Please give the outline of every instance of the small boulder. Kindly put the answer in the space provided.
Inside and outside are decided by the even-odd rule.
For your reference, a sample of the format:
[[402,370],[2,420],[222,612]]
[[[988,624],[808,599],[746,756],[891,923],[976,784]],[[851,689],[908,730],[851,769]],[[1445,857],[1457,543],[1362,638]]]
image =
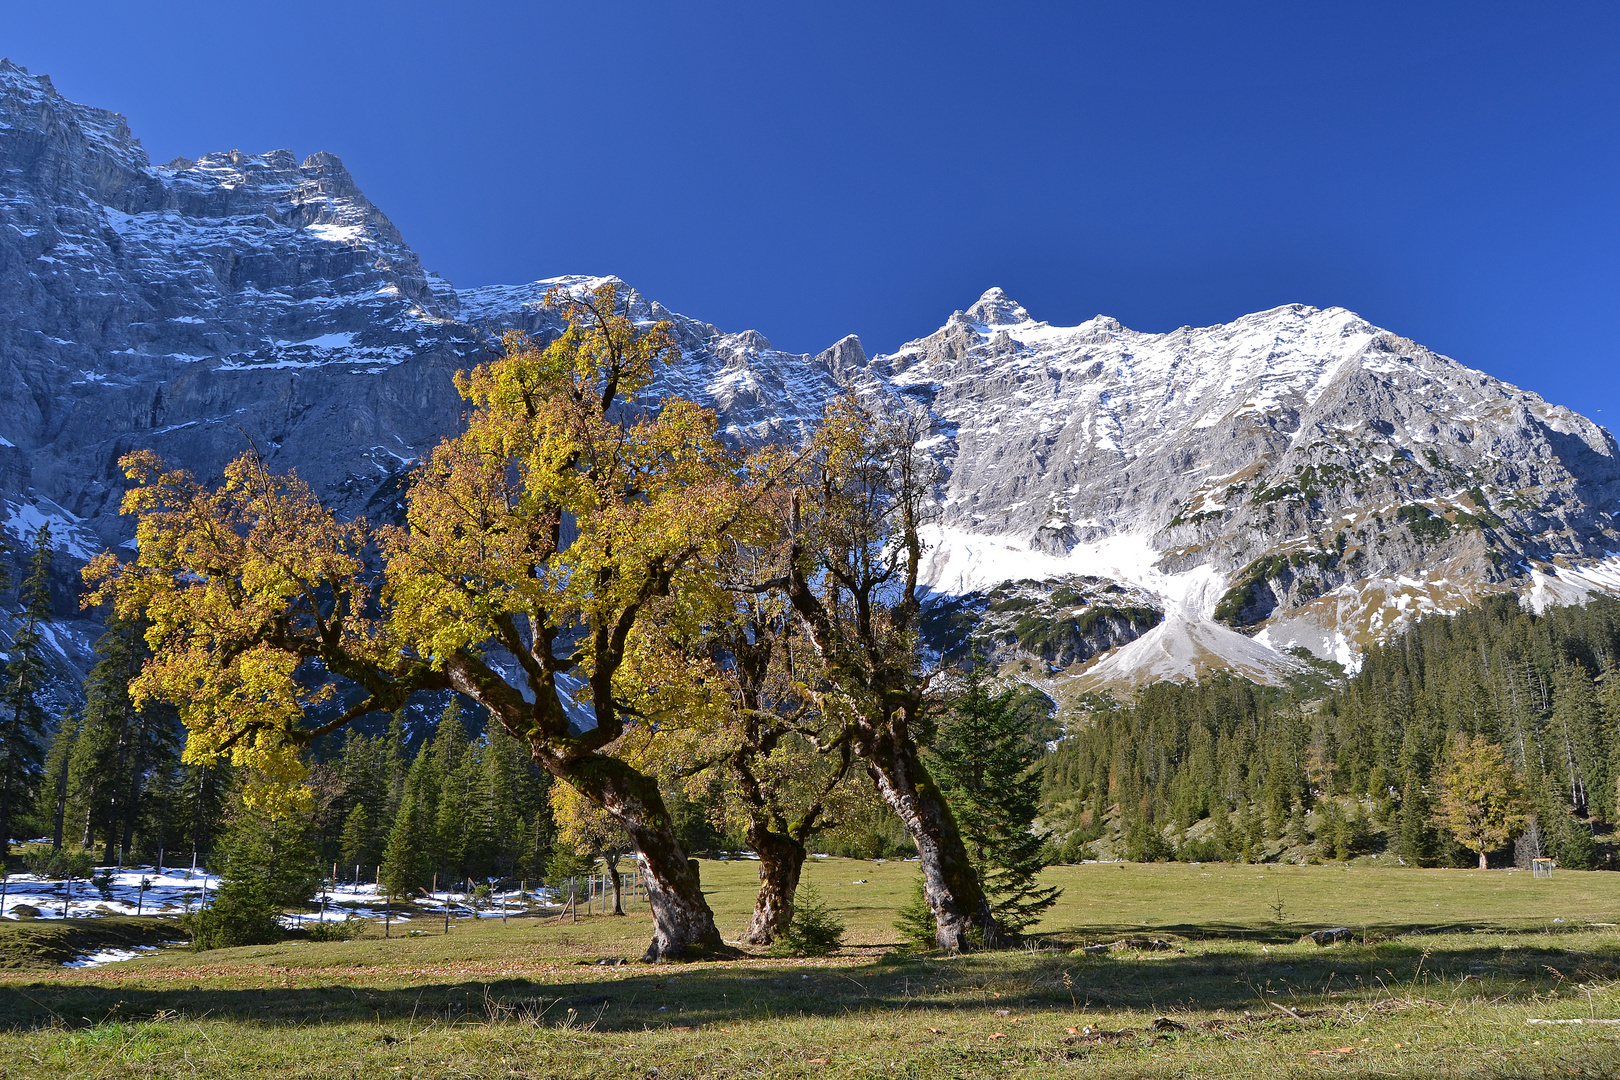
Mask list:
[[1353,932],[1347,927],[1336,927],[1309,932],[1300,939],[1301,944],[1308,942],[1321,946],[1325,946],[1353,939]]
[[1167,941],[1160,939],[1136,938],[1127,938],[1112,943],[1111,948],[1118,950],[1157,951],[1169,951],[1174,947]]
[[43,916],[41,909],[28,904],[19,903],[10,908],[10,914],[16,919],[36,919]]

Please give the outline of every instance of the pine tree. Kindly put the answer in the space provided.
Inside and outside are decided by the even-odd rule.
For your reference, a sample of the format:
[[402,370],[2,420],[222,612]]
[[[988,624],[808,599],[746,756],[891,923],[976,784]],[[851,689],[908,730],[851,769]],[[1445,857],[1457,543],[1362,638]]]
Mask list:
[[154,702],[137,711],[127,688],[148,655],[139,623],[113,618],[95,645],[99,659],[84,682],[86,706],[80,735],[74,746],[70,767],[76,807],[84,816],[84,843],[89,846],[98,832],[103,840],[105,862],[121,861],[133,846],[148,780],[153,773],[179,763],[180,727],[172,708]]
[[1416,866],[1432,866],[1435,858],[1435,839],[1430,823],[1432,813],[1429,800],[1420,782],[1414,777],[1408,780],[1403,795],[1400,812],[1400,828],[1398,836],[1398,853],[1402,860]]
[[384,816],[389,822],[398,815],[413,760],[408,743],[406,729],[406,713],[403,708],[391,714],[389,727],[384,737],[386,761],[385,774],[387,789]]
[[1319,803],[1320,810],[1317,816],[1316,833],[1317,854],[1322,858],[1334,860],[1347,857],[1345,838],[1345,822],[1342,810],[1337,802],[1330,798]]
[[68,805],[71,793],[70,782],[70,759],[81,728],[81,719],[76,711],[71,709],[63,715],[53,736],[50,749],[46,759],[40,797],[40,817],[52,825],[52,851],[59,851],[63,844]]
[[238,800],[223,841],[220,885],[208,907],[187,917],[185,922],[200,949],[273,942],[282,938],[281,914],[288,907],[306,902],[318,887],[321,875],[312,840],[312,820],[307,813],[292,813],[278,818]]
[[45,688],[44,639],[42,627],[52,616],[49,576],[53,557],[49,524],[42,524],[34,535],[28,573],[20,591],[19,624],[11,642],[0,698],[0,861],[9,853],[10,838],[21,814],[30,806],[41,767],[46,715],[41,703]]
[[373,838],[374,828],[370,814],[363,803],[357,801],[345,819],[341,838],[340,859],[344,866],[355,866],[365,864],[374,864],[375,851]]
[[[430,822],[431,841],[428,852],[433,868],[448,880],[459,880],[469,876],[472,869],[468,861],[472,806],[469,788],[472,777],[465,767],[473,755],[460,714],[459,703],[453,698],[440,717],[432,743],[419,759],[428,758],[419,790]],[[431,794],[426,786],[429,777],[437,782]],[[419,772],[413,767],[413,778]]]
[[974,669],[963,692],[939,727],[933,749],[941,763],[941,783],[948,784],[947,795],[998,925],[1009,934],[1020,934],[1057,900],[1059,888],[1039,885],[1037,877],[1048,861],[1043,857],[1044,839],[1032,830],[1039,806],[1040,780],[1032,768],[1033,750],[1025,732],[1026,722],[1017,709],[1020,695],[1010,689],[992,691],[985,683],[980,669]]
[[412,768],[384,849],[380,882],[390,897],[405,897],[429,883],[435,866],[433,805],[426,797],[430,770],[430,756],[425,753],[419,755]]

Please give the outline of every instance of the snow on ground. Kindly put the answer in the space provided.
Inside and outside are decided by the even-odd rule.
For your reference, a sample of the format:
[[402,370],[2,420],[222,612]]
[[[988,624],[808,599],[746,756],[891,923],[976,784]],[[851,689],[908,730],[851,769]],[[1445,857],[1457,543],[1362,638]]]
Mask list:
[[1212,620],[1195,620],[1173,615],[1140,637],[1115,649],[1078,676],[1084,686],[1137,685],[1162,680],[1189,681],[1212,669],[1224,669],[1259,683],[1279,685],[1280,673],[1301,667],[1300,662]]
[[[197,871],[167,869],[161,874],[148,865],[113,870],[105,896],[94,880],[76,879],[71,883],[41,879],[25,873],[6,876],[3,912],[8,917],[17,918],[16,909],[23,904],[40,912],[38,918],[53,919],[87,917],[146,914],[177,915],[196,909],[207,896],[211,898],[220,886],[218,876]],[[456,918],[496,918],[528,909],[531,903],[556,904],[560,900],[557,889],[532,889],[526,897],[517,889],[498,891],[475,907],[470,892],[444,890],[411,898],[417,908],[442,913],[447,907]],[[371,919],[383,919],[386,902],[375,883],[347,884],[324,890],[310,901],[320,910],[287,916],[288,926],[311,921],[339,921],[350,916]],[[143,901],[140,896],[143,878],[149,883]],[[392,921],[410,921],[396,913]]]
[[1594,593],[1620,594],[1620,553],[1607,552],[1604,559],[1573,566],[1528,565],[1532,585],[1523,597],[1523,602],[1537,614],[1543,614],[1548,607],[1583,603]]
[[161,948],[161,946],[145,946],[129,949],[107,949],[90,953],[77,960],[65,962],[62,967],[95,967],[132,959]]
[[[202,899],[205,879],[210,896],[218,886],[218,876],[168,869],[159,875],[154,867],[134,867],[121,870],[113,868],[111,887],[107,896],[90,880],[76,879],[72,882],[45,880],[25,873],[6,876],[3,914],[14,919],[19,904],[39,909],[41,918],[63,918],[65,901],[66,917],[90,917],[100,915],[179,914],[196,907]],[[151,883],[142,902],[140,885],[143,877]]]
[[1098,576],[1138,586],[1161,599],[1167,615],[1196,620],[1209,619],[1227,584],[1213,567],[1203,566],[1178,574],[1166,574],[1156,567],[1163,554],[1152,546],[1148,533],[1123,533],[1074,546],[1064,555],[1032,551],[1021,537],[977,534],[931,523],[919,531],[926,547],[921,579],[934,591],[957,595],[1021,579],[1042,580],[1068,574]]

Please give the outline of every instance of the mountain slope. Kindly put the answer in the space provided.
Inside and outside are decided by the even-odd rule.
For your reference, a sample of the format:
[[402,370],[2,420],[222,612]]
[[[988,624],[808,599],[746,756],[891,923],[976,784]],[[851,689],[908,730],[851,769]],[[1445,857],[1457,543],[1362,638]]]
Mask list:
[[[1253,666],[1255,651],[1207,624],[1217,621],[1253,634],[1260,647],[1298,645],[1344,661],[1418,613],[1455,609],[1486,593],[1556,581],[1566,599],[1608,581],[1594,565],[1620,546],[1613,510],[1620,495],[1620,449],[1605,428],[1340,310],[1288,305],[1214,327],[1145,335],[1102,316],[1068,329],[1039,322],[994,288],[934,334],[873,360],[868,371],[929,411],[949,470],[929,570],[931,582],[949,592],[1001,576],[1042,577],[1062,573],[1102,574],[1145,587],[1164,599],[1170,617],[1151,634],[1166,639],[1222,641],[1239,667]],[[1111,679],[1133,651],[1103,669]]]
[[[925,415],[944,474],[925,572],[951,633],[978,632],[1000,654],[1066,670],[1080,687],[1114,685],[1223,667],[1274,680],[1297,664],[1291,645],[1351,664],[1362,648],[1423,612],[1453,610],[1491,592],[1518,590],[1530,604],[1565,603],[1620,583],[1606,552],[1619,549],[1620,452],[1606,429],[1341,310],[1288,305],[1218,326],[1147,335],[1100,316],[1074,327],[1052,327],[994,288],[931,335],[873,357],[851,336],[815,356],[780,352],[758,331],[729,333],[631,293],[636,318],[670,321],[683,355],[642,395],[647,406],[672,393],[714,406],[726,436],[740,443],[801,438],[833,396],[846,392]],[[145,446],[211,480],[250,442],[278,469],[296,468],[340,513],[393,517],[408,470],[462,415],[450,375],[491,357],[507,329],[546,339],[559,325],[541,300],[552,286],[578,291],[604,279],[578,276],[460,291],[431,273],[333,155],[224,152],[154,167],[120,115],[65,101],[45,78],[0,60],[0,305],[0,498],[13,536],[50,520],[62,555],[63,660],[81,668],[95,624],[75,618],[71,569],[94,550],[127,542],[117,457]],[[1120,582],[1131,616],[1106,615],[1108,582]]]

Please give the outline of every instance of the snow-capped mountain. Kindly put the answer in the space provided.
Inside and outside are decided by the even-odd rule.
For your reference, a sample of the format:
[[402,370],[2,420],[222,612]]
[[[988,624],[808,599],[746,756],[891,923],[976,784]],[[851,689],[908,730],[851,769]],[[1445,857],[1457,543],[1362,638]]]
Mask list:
[[1276,649],[1296,645],[1349,664],[1366,644],[1425,612],[1454,610],[1489,592],[1523,588],[1534,603],[1573,598],[1616,580],[1605,559],[1620,543],[1613,512],[1620,494],[1620,450],[1607,430],[1565,409],[1370,324],[1348,311],[1292,305],[1250,315],[1225,325],[1155,334],[1134,332],[1103,316],[1068,329],[1037,322],[996,288],[933,334],[871,361],[868,373],[930,410],[950,469],[929,567],[930,582],[948,593],[984,587],[1010,575],[1047,579],[1063,573],[1100,574],[1147,588],[1165,605],[1166,621],[1088,673],[1093,679],[1182,674],[1217,657],[1246,672],[1277,663]]
[[[1453,609],[1491,591],[1518,590],[1537,605],[1620,584],[1606,551],[1619,549],[1620,454],[1610,434],[1590,421],[1333,308],[1282,307],[1214,327],[1145,335],[1101,316],[1075,327],[1050,327],[994,288],[931,335],[871,358],[853,336],[814,356],[779,352],[757,331],[729,333],[635,295],[636,317],[671,321],[683,355],[646,394],[687,396],[715,407],[726,435],[740,442],[799,438],[833,395],[852,390],[928,416],[931,449],[946,466],[927,579],[956,633],[981,620],[997,649],[1064,668],[1087,685],[1189,675],[1223,665],[1265,679],[1299,661],[1282,650],[1297,645],[1342,661],[1420,612]],[[13,536],[51,520],[63,559],[63,654],[81,666],[94,624],[74,620],[70,568],[95,550],[127,542],[117,457],[143,445],[211,480],[252,441],[277,469],[295,468],[340,512],[390,516],[408,468],[461,420],[451,373],[490,357],[507,328],[547,337],[558,324],[539,301],[552,285],[581,290],[599,279],[576,277],[458,291],[429,271],[333,155],[215,153],[154,167],[120,115],[65,101],[44,77],[0,60],[0,441],[0,498]]]

